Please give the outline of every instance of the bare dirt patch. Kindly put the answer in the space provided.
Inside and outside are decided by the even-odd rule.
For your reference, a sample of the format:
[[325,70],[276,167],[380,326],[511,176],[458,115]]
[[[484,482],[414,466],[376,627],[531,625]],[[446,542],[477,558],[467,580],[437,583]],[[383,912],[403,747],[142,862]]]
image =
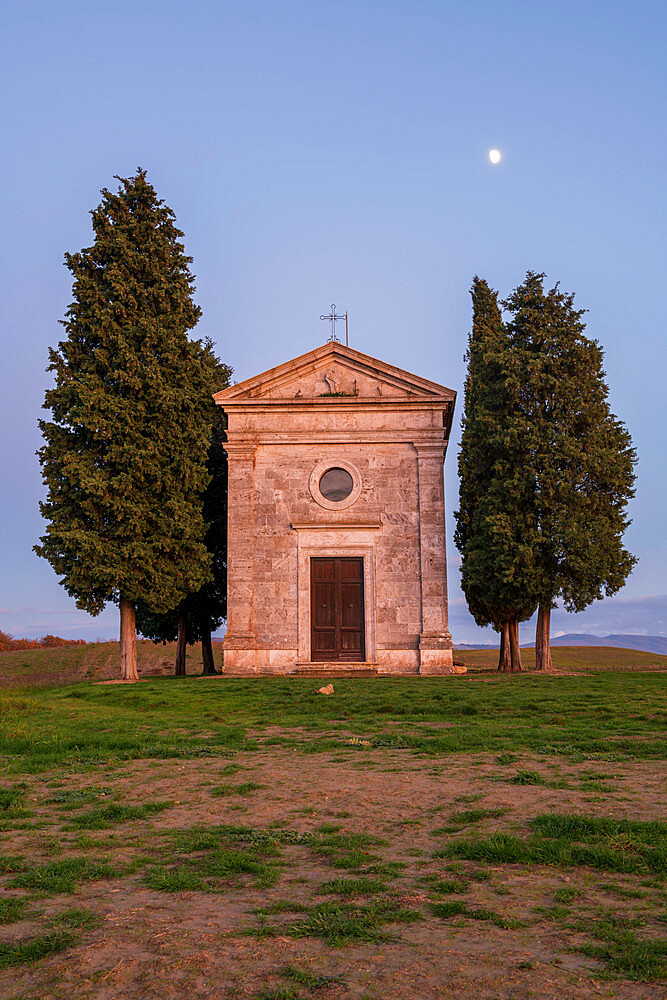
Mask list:
[[[307,755],[284,746],[236,755],[233,762],[219,759],[143,761],[25,779],[29,819],[1,833],[0,855],[25,858],[28,871],[73,857],[103,860],[119,871],[117,877],[77,881],[75,892],[31,893],[25,918],[4,928],[4,940],[20,941],[35,933],[36,914],[48,922],[74,906],[99,917],[99,926],[85,927],[69,950],[0,971],[0,996],[24,1000],[76,998],[249,998],[389,1000],[411,998],[622,998],[641,1000],[665,996],[660,983],[598,978],[605,962],[576,950],[590,943],[590,928],[608,915],[634,923],[638,937],[657,935],[660,889],[654,873],[611,871],[586,865],[524,864],[472,861],[439,854],[460,839],[488,837],[499,831],[522,839],[531,836],[530,822],[541,814],[574,814],[649,822],[664,813],[665,770],[654,761],[581,763],[517,752],[503,764],[491,754],[424,759],[404,751],[376,750],[361,744],[330,754]],[[275,866],[275,879],[245,870],[220,877],[202,845],[185,851],[173,830],[241,829],[226,856],[229,863],[253,856],[259,865]],[[150,888],[146,872],[186,870],[190,877],[213,879],[205,889],[169,891]],[[102,812],[99,827],[81,818],[106,807],[108,787],[116,805],[167,803],[159,812],[126,821]],[[3,878],[8,894],[22,895],[11,870]],[[357,931],[345,943],[336,939],[356,920]]]

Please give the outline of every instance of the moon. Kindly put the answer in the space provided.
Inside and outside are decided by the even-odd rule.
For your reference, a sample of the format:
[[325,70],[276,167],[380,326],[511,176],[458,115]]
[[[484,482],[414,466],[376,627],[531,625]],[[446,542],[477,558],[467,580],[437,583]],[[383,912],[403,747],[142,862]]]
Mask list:
[[496,165],[500,162],[501,158],[501,153],[498,149],[494,148],[488,152],[489,159],[492,164]]

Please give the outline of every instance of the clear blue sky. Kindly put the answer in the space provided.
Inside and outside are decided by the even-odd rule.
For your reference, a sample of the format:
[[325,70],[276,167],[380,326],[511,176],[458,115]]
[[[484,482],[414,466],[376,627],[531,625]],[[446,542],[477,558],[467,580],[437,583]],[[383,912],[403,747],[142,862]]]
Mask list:
[[[62,254],[91,244],[90,209],[99,202],[99,189],[142,166],[175,213],[193,259],[203,316],[198,333],[211,336],[239,380],[319,345],[328,333],[319,316],[333,302],[350,312],[352,346],[461,390],[470,313],[469,287],[476,272],[505,294],[531,269],[545,271],[588,308],[588,332],[604,344],[613,409],[627,423],[639,452],[638,491],[627,541],[641,561],[622,594],[578,616],[555,615],[555,630],[667,633],[665,405],[665,80],[667,7],[661,2],[423,2],[255,2],[42,2],[5,3],[0,71],[3,85],[2,270],[5,285],[1,369],[2,445],[0,627],[21,635],[113,636],[118,626],[114,607],[95,620],[75,610],[49,565],[30,551],[40,533],[37,419],[46,385],[47,346],[56,344],[72,287]],[[447,459],[452,626],[459,642],[483,638],[464,609],[451,533],[456,497],[457,432]],[[486,152],[495,145],[504,153],[500,166],[490,166]]]

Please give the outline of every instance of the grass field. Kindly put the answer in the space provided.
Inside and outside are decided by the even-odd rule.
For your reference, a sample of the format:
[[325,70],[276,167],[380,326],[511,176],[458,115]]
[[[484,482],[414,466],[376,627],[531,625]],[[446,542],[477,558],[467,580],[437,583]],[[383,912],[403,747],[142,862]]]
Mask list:
[[639,1000],[664,996],[667,836],[664,818],[665,674],[657,670],[604,671],[595,651],[577,650],[579,674],[500,676],[482,669],[460,678],[338,679],[333,697],[317,695],[318,681],[292,678],[151,679],[134,686],[77,685],[0,691],[0,996],[13,1000],[80,997],[243,998],[262,1000],[437,998],[620,997]]
[[[552,650],[553,666],[556,671],[586,671],[618,669],[646,669],[652,667],[667,670],[667,656],[629,649],[611,647],[553,646]],[[498,666],[498,650],[463,650],[455,655],[471,668],[485,668],[492,669]],[[526,670],[535,670],[535,647],[521,648],[522,663]]]
[[[21,686],[49,686],[117,678],[119,673],[119,642],[103,642],[81,646],[47,649],[35,649],[0,653],[0,687]],[[554,667],[557,671],[585,671],[599,669],[667,669],[667,656],[637,651],[605,647],[554,647],[552,651]],[[140,640],[137,644],[139,673],[142,678],[173,675],[176,654],[176,643],[156,644],[147,640]],[[466,650],[456,652],[456,658],[474,671],[495,669],[497,662],[497,652],[493,650]],[[201,645],[187,646],[186,667],[189,676],[202,673]],[[526,669],[533,669],[535,664],[535,649],[524,649],[521,654]],[[214,660],[218,669],[222,667],[222,647],[217,641],[213,643]]]
[[[119,674],[119,642],[100,642],[80,646],[0,652],[0,687],[17,686],[46,686],[59,685],[81,681],[96,681],[117,678]],[[148,640],[139,640],[137,644],[137,657],[140,676],[147,677],[173,674],[176,655],[176,643],[156,644]],[[189,674],[202,673],[201,645],[187,646],[186,655],[186,667]],[[214,658],[218,667],[222,660],[220,647],[214,644]]]

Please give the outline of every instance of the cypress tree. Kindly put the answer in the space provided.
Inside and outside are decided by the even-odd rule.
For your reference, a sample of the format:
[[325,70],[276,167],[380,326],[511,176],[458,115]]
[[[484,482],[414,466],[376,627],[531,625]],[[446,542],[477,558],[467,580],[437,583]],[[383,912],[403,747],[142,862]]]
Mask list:
[[534,572],[534,485],[524,459],[524,421],[517,404],[519,386],[506,329],[503,323],[495,292],[482,280],[475,276],[471,291],[473,303],[473,324],[466,357],[468,367],[464,393],[463,430],[458,462],[460,484],[459,509],[456,513],[455,541],[462,556],[462,586],[470,610],[478,625],[492,625],[501,635],[499,669],[521,670],[517,622],[531,616],[535,606],[533,594]]
[[539,605],[536,638],[536,668],[551,669],[550,614],[558,597],[569,611],[580,611],[604,594],[611,595],[622,587],[637,560],[623,547],[623,535],[629,523],[626,511],[628,501],[634,494],[634,467],[636,457],[628,431],[610,410],[603,366],[603,352],[598,342],[585,336],[584,311],[574,308],[574,296],[560,291],[558,285],[545,293],[542,274],[528,272],[525,280],[502,305],[511,313],[507,326],[512,356],[518,373],[518,403],[525,428],[526,461],[530,463],[535,483],[535,516],[537,527],[535,543],[535,596]]
[[55,384],[46,392],[44,408],[51,411],[51,419],[39,421],[45,443],[38,453],[48,497],[40,506],[48,527],[34,550],[50,562],[77,606],[96,616],[108,601],[119,604],[121,624],[121,678],[137,680],[135,613],[138,601],[165,612],[209,579],[211,558],[203,539],[206,529],[200,500],[210,478],[205,459],[211,436],[210,408],[206,397],[211,381],[201,346],[195,347],[187,335],[201,315],[193,301],[194,281],[172,211],[158,196],[141,168],[133,178],[120,178],[117,193],[103,188],[101,204],[92,212],[94,244],[64,258],[73,276],[73,300],[62,322],[68,335],[49,356]]
[[232,370],[215,357],[210,341],[204,344],[210,372],[210,391],[207,395],[207,403],[211,411],[212,434],[208,452],[208,468],[210,480],[202,499],[202,513],[206,526],[205,543],[211,557],[211,579],[195,592],[190,593],[173,609],[164,613],[155,612],[145,604],[139,604],[137,610],[137,624],[140,634],[157,642],[177,641],[176,676],[184,676],[186,645],[201,641],[203,669],[205,675],[215,674],[211,635],[226,619],[227,577],[227,461],[223,446],[225,424],[224,415],[211,399],[212,393],[228,386]]

